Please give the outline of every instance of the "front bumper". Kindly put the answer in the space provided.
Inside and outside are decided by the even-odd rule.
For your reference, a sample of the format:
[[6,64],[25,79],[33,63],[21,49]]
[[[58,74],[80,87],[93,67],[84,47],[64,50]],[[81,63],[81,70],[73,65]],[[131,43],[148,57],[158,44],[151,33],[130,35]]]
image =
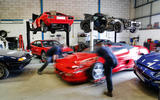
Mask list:
[[84,72],[74,73],[69,73],[61,71],[60,70],[56,68],[56,71],[55,72],[64,80],[71,83],[78,83],[85,82],[89,79],[88,78],[86,74],[86,72],[82,71]]
[[25,59],[24,61],[10,62],[7,63],[8,69],[11,71],[16,71],[23,70],[24,67],[29,64],[32,59],[30,57],[29,59]]
[[160,81],[158,80],[153,79],[152,77],[142,71],[139,67],[135,66],[134,67],[134,72],[139,79],[147,85],[153,87],[158,88],[160,85]]

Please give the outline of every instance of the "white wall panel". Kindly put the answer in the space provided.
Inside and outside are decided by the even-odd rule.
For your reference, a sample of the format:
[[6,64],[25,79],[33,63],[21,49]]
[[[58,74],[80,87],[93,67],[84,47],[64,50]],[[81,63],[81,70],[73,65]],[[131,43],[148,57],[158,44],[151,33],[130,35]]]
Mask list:
[[149,17],[145,18],[142,18],[135,21],[137,21],[141,22],[141,28],[147,28],[147,26],[149,23]]
[[142,9],[143,9],[141,13],[142,13],[142,16],[145,16],[150,14],[150,4],[148,4],[142,7]]
[[152,8],[152,12],[153,14],[158,13],[160,13],[160,1],[157,1],[153,3]]
[[152,16],[152,20],[151,18],[152,22],[151,22],[153,26],[155,22],[159,22],[159,26],[160,24],[160,15],[155,15],[157,16]]
[[129,11],[130,1],[128,0],[101,0],[101,12],[107,15],[116,17],[129,18]]
[[135,14],[136,12],[136,18],[144,16],[150,15],[150,4],[140,7],[136,8]]
[[138,33],[134,34],[133,34],[129,37],[135,37],[139,36],[140,37],[140,41],[138,43],[139,45],[143,45],[144,41],[147,41],[148,38],[151,38],[153,40],[160,40],[159,36],[160,38],[160,30],[159,29],[155,29],[153,30],[140,30],[136,32]]

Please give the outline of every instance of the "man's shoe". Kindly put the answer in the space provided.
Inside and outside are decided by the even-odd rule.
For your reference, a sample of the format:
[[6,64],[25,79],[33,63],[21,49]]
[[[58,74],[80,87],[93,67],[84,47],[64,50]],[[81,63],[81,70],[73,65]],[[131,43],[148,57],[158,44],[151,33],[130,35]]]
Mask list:
[[104,94],[110,97],[114,97],[113,96],[112,92],[108,92],[104,91]]
[[42,71],[41,73],[38,69],[37,74],[42,75]]

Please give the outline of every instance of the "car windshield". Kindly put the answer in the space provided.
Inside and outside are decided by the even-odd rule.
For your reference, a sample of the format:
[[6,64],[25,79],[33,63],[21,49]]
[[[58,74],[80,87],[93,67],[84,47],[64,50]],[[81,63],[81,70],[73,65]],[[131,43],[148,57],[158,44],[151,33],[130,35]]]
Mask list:
[[42,41],[43,47],[50,47],[54,45],[59,45],[61,44],[57,41]]

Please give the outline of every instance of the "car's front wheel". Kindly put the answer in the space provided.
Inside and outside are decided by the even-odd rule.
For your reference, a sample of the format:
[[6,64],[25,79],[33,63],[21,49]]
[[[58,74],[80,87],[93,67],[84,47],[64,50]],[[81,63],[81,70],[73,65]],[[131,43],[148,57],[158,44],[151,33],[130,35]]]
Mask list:
[[48,28],[42,20],[41,25],[41,31],[43,32],[47,32]]
[[104,77],[104,73],[103,64],[99,62],[95,63],[94,63],[91,68],[89,72],[89,76],[91,80],[96,80],[100,79]]
[[4,79],[8,77],[9,75],[9,73],[8,69],[7,69],[5,64],[1,63],[0,64],[0,79]]

